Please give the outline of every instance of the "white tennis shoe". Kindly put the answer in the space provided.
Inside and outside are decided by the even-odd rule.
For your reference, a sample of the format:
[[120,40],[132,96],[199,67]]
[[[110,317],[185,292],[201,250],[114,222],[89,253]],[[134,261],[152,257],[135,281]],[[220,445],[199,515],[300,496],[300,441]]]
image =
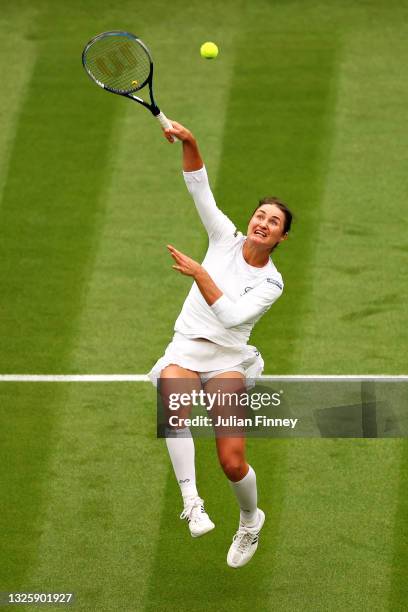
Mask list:
[[180,519],[185,519],[187,520],[192,537],[199,537],[212,530],[215,526],[213,522],[210,519],[204,508],[204,502],[199,496],[186,501],[183,511],[180,516]]
[[231,567],[236,568],[241,567],[248,563],[257,550],[258,544],[259,533],[263,526],[265,519],[265,515],[262,510],[258,509],[258,523],[254,526],[249,527],[240,521],[239,528],[234,537],[227,556],[227,564]]

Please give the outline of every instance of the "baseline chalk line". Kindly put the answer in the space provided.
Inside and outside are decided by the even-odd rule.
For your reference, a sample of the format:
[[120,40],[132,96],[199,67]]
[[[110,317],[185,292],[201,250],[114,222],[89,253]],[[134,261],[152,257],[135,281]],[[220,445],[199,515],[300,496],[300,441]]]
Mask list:
[[[60,374],[56,375],[48,374],[0,374],[0,382],[150,382],[148,376],[141,374],[76,374],[72,375]],[[408,375],[371,375],[367,374],[357,375],[325,375],[314,374],[310,375],[263,375],[258,378],[267,381],[277,381],[284,380],[289,382],[304,381],[357,381],[366,380],[387,382],[400,381],[408,382]]]

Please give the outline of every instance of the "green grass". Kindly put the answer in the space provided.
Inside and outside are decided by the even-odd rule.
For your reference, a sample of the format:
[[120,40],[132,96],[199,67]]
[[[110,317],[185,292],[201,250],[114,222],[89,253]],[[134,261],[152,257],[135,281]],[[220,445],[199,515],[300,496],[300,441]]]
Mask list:
[[[198,3],[178,0],[174,3],[53,2],[20,0],[0,9],[2,89],[0,95],[0,338],[0,373],[145,373],[162,353],[191,282],[173,272],[165,247],[168,241],[199,260],[206,250],[206,239],[182,180],[180,147],[167,145],[149,114],[129,101],[105,94],[88,80],[79,62],[83,44],[97,32],[118,27],[132,31],[148,41],[155,59],[157,100],[167,115],[189,126],[198,138],[218,203],[243,231],[258,198],[268,194],[281,196],[296,212],[292,235],[273,257],[285,280],[285,293],[256,327],[252,339],[264,356],[267,373],[406,373],[407,220],[404,211],[408,133],[406,128],[407,2],[363,2],[311,1]],[[405,610],[407,598],[407,446],[405,440],[249,440],[247,457],[257,472],[261,504],[268,516],[256,559],[240,572],[229,571],[224,559],[237,521],[237,510],[227,482],[217,464],[212,440],[197,441],[197,466],[200,488],[218,528],[205,538],[193,541],[179,518],[180,499],[163,442],[155,439],[155,395],[148,384],[0,384],[0,476],[1,514],[0,590],[74,590],[77,610],[311,610]],[[197,50],[204,40],[215,40],[221,49],[215,62],[203,62]]]

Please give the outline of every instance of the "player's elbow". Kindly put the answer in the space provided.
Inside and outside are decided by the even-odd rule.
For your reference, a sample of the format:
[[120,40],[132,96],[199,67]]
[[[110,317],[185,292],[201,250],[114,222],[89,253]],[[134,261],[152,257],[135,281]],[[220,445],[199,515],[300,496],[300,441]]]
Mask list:
[[248,314],[236,303],[235,303],[223,294],[212,306],[213,311],[221,324],[226,329],[232,329],[248,321]]
[[231,329],[236,327],[244,322],[238,316],[231,313],[229,314],[227,314],[222,317],[220,317],[220,321],[224,328],[227,329]]

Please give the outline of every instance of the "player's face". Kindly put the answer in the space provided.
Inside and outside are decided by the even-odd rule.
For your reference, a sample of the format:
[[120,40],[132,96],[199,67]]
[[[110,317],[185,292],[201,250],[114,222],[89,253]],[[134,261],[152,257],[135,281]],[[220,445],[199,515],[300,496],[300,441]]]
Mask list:
[[247,238],[253,243],[271,249],[277,244],[287,238],[287,233],[284,232],[285,215],[275,204],[267,204],[259,207],[255,212],[249,223],[247,233]]

